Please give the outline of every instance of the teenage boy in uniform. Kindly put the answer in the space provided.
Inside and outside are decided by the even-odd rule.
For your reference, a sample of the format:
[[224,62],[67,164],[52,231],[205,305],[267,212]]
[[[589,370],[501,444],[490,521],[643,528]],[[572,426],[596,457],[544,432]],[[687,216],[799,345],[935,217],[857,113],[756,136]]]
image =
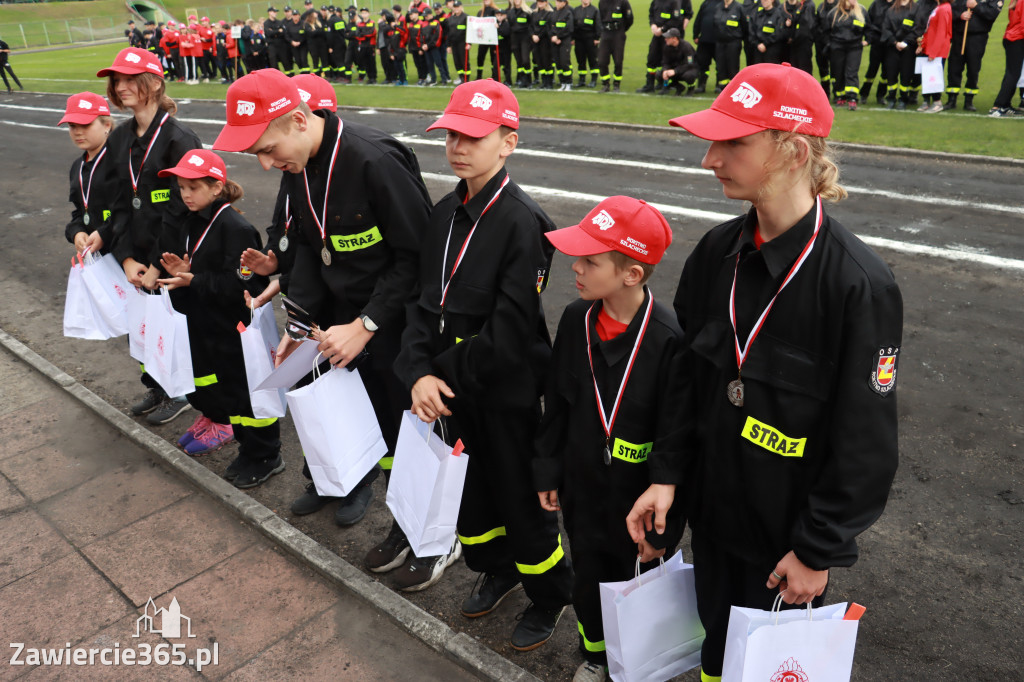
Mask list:
[[[262,69],[240,79],[227,90],[227,122],[214,144],[214,149],[255,154],[266,171],[273,168],[291,173],[290,207],[295,218],[288,247],[295,250],[288,297],[304,308],[320,326],[320,351],[335,366],[344,367],[365,349],[370,355],[359,362],[359,369],[390,452],[381,462],[389,470],[401,413],[409,405],[408,395],[392,372],[405,319],[404,311],[418,279],[419,234],[429,215],[429,198],[415,157],[409,149],[378,130],[341,119],[327,109],[314,112],[301,99],[295,82],[274,69]],[[375,467],[351,494],[342,499],[334,518],[339,525],[351,525],[362,519],[373,495],[371,484],[380,471]],[[330,501],[309,485],[304,496],[295,502],[318,509]],[[298,344],[284,335],[276,357],[283,360]]]
[[678,503],[671,508],[668,534],[649,533],[638,544],[632,541],[624,522],[635,501],[652,485],[678,485],[682,446],[679,426],[684,394],[681,367],[682,332],[672,309],[656,302],[646,283],[672,240],[671,228],[658,209],[640,200],[616,195],[601,202],[577,225],[546,234],[558,250],[577,259],[573,265],[580,300],[568,305],[559,323],[545,393],[545,410],[537,438],[537,456],[533,462],[534,483],[544,510],[561,511],[571,546],[574,572],[573,603],[578,620],[579,648],[585,659],[574,676],[574,682],[604,681],[607,675],[599,583],[631,579],[638,555],[645,563],[672,551],[682,535],[684,522]]
[[[472,618],[488,614],[521,582],[532,602],[512,634],[512,647],[525,652],[546,642],[571,596],[572,567],[562,547],[556,514],[538,507],[530,473],[534,433],[538,422],[541,383],[551,351],[540,298],[553,251],[542,235],[552,227],[548,216],[511,180],[503,165],[518,143],[519,104],[508,87],[489,79],[457,86],[442,117],[427,129],[447,129],[446,154],[459,183],[454,190],[435,205],[423,241],[420,265],[420,296],[409,312],[396,371],[412,394],[412,411],[426,423],[441,419],[452,442],[461,437],[470,458],[457,527],[469,569],[486,574],[480,591],[462,601],[462,614]],[[432,558],[428,579],[444,565],[445,557]]]

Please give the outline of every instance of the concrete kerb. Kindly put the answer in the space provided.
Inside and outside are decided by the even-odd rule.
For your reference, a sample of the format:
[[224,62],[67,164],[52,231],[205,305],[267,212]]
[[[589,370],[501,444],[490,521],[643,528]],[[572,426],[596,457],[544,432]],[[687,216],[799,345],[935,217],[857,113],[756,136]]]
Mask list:
[[59,386],[131,440],[147,450],[251,524],[278,546],[332,582],[346,589],[380,611],[431,648],[455,661],[464,668],[484,679],[523,682],[541,682],[536,677],[464,633],[458,633],[436,618],[380,583],[368,577],[355,567],[279,517],[272,511],[128,417],[4,330],[0,328],[0,345]]

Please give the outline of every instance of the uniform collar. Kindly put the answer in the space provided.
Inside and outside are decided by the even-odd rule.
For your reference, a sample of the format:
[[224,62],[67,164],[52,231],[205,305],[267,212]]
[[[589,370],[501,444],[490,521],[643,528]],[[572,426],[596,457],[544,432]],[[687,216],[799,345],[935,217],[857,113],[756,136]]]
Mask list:
[[316,154],[310,158],[307,165],[325,169],[330,162],[334,144],[338,137],[343,132],[339,130],[339,117],[329,111],[323,110],[313,111],[313,115],[324,118],[323,138]]
[[[135,137],[135,141],[144,144],[148,144],[164,119],[166,112],[162,109],[158,109],[145,133],[140,137]],[[134,116],[132,120],[134,121]]]
[[[794,262],[810,239],[814,231],[814,222],[816,215],[816,206],[812,205],[812,209],[792,227],[781,235],[761,245],[760,251],[771,278],[776,279]],[[757,225],[756,209],[752,207],[743,222],[740,235],[736,245],[725,257],[729,258],[741,253],[756,249],[754,242],[754,232]]]
[[456,188],[455,192],[460,204],[469,217],[471,222],[475,223],[480,217],[483,211],[507,175],[507,171],[503,166],[488,183],[471,199],[466,203],[462,205],[467,193],[467,182],[461,179]]
[[633,349],[636,337],[643,322],[644,312],[649,302],[651,294],[648,286],[644,285],[644,298],[638,310],[624,332],[614,338],[607,341],[601,341],[596,330],[598,314],[603,306],[595,306],[590,316],[589,322],[591,343],[592,347],[600,349],[601,353],[608,367],[614,366],[629,357]]
[[205,208],[195,212],[195,215],[201,218],[205,221],[209,222],[210,220],[226,201],[218,198],[213,201],[210,205]]

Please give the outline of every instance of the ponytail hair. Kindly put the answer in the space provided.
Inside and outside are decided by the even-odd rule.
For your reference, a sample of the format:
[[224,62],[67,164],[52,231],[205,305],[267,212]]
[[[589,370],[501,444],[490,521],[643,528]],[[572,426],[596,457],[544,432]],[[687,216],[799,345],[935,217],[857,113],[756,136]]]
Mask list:
[[236,202],[242,199],[244,195],[244,191],[240,185],[231,179],[220,180],[210,177],[198,178],[211,187],[218,182],[223,183],[223,188],[216,198],[232,204],[231,208],[242,215],[243,212],[233,205]]
[[796,139],[801,138],[807,143],[809,150],[804,166],[798,171],[803,173],[809,182],[811,194],[832,202],[837,202],[847,198],[847,191],[839,183],[840,172],[835,160],[834,151],[826,138],[806,135],[796,132],[770,130],[769,133],[776,148],[775,160],[768,168],[768,179],[758,192],[759,198],[770,196],[773,192],[776,179],[799,156],[800,149]]

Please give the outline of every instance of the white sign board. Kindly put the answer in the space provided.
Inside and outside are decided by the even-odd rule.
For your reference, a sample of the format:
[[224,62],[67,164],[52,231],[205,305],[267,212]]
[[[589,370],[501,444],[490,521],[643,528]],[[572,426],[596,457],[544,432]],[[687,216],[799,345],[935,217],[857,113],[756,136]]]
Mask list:
[[495,17],[467,17],[466,43],[471,44],[494,45],[498,45],[497,21]]

